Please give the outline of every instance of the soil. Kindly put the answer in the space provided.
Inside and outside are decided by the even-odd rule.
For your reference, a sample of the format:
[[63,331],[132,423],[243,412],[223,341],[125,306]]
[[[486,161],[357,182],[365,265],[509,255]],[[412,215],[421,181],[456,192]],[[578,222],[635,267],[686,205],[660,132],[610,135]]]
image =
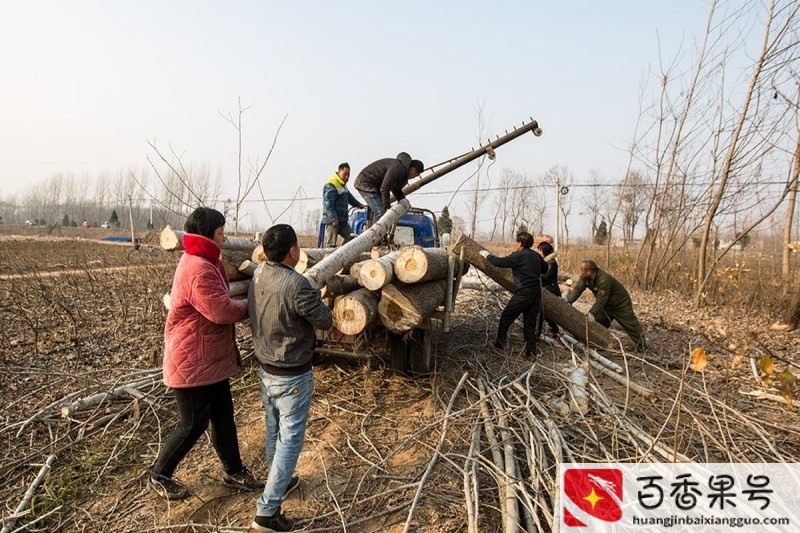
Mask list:
[[[62,399],[73,392],[78,399],[110,388],[109,383],[133,381],[134,372],[160,369],[165,312],[160,298],[169,290],[178,255],[168,254],[144,264],[128,264],[129,245],[104,244],[79,234],[7,236],[11,229],[5,228],[0,244],[0,400],[2,407],[0,474],[4,517],[13,511],[49,454],[57,455],[52,468],[32,499],[31,512],[19,519],[31,531],[187,531],[246,530],[254,514],[257,494],[229,490],[220,483],[222,470],[207,437],[200,440],[175,475],[192,490],[192,497],[182,502],[168,502],[147,489],[146,471],[175,422],[174,399],[158,383],[62,420],[58,410]],[[346,522],[348,531],[402,531],[413,496],[443,432],[441,421],[457,382],[464,372],[497,383],[531,369],[531,362],[522,357],[521,329],[514,326],[507,351],[489,347],[506,294],[461,290],[450,333],[436,335],[435,373],[410,377],[394,371],[377,355],[370,360],[322,357],[315,366],[315,394],[304,447],[297,470],[302,485],[282,507],[308,531],[339,531]],[[627,404],[630,416],[655,436],[669,420],[692,349],[702,346],[710,356],[704,372],[686,371],[685,384],[726,402],[745,415],[765,423],[777,451],[788,458],[800,456],[797,408],[747,395],[768,390],[752,374],[748,360],[738,368],[732,362],[738,352],[758,357],[770,351],[778,373],[800,363],[800,333],[769,331],[773,317],[755,316],[735,310],[693,310],[682,294],[633,292],[636,312],[646,328],[651,350],[645,359],[630,355],[630,342],[618,330],[624,351],[609,357],[626,366],[631,378],[654,391],[656,403],[632,393]],[[440,447],[443,455],[427,481],[412,522],[416,531],[466,531],[461,468],[473,431],[469,419],[455,419]],[[245,462],[258,477],[265,478],[264,429],[256,362],[249,356],[233,384],[240,449]],[[696,460],[729,460],[732,454],[753,461],[765,460],[743,444],[717,446],[685,420],[668,425],[662,440]],[[544,345],[531,387],[543,402],[560,391],[561,382],[553,377],[575,357],[562,345]],[[493,478],[483,473],[480,531],[499,531],[501,521]],[[601,375],[592,376],[615,402],[628,399],[625,387]],[[682,400],[699,416],[710,416],[710,401],[694,394]],[[248,326],[239,324],[237,331],[243,355],[251,352]],[[454,403],[460,409],[475,400],[476,392],[466,387]],[[590,444],[574,443],[586,456],[595,457]],[[586,311],[592,299],[586,295],[577,305]],[[620,444],[619,461],[632,459]],[[780,396],[775,378],[768,392]],[[89,229],[85,236],[100,237],[102,231]],[[564,418],[564,432],[576,424]]]

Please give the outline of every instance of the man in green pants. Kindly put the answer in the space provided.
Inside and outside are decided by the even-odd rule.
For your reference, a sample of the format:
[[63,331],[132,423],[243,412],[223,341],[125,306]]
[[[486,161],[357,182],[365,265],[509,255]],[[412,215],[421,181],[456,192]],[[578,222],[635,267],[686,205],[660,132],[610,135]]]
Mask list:
[[636,345],[636,350],[642,352],[646,350],[646,344],[641,325],[634,312],[630,295],[622,284],[608,273],[598,268],[595,262],[591,260],[584,260],[580,266],[580,278],[578,283],[564,298],[570,304],[577,300],[587,288],[594,294],[596,301],[587,315],[589,321],[598,323],[606,327],[610,327],[612,320],[616,320]]

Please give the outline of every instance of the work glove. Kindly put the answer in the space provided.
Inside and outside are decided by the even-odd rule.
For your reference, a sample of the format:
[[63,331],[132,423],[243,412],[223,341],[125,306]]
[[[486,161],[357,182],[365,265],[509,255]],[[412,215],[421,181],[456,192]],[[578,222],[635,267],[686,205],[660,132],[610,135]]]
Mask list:
[[491,253],[486,250],[481,250],[478,254],[484,258],[488,258],[488,257],[490,254]]
[[595,323],[596,321],[595,317],[590,311],[587,315],[588,321],[591,323]]

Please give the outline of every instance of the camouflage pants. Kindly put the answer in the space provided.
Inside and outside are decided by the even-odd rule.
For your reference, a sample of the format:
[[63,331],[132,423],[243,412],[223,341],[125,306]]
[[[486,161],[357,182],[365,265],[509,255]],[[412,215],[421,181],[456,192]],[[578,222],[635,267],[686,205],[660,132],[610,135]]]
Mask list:
[[599,315],[595,317],[597,322],[606,327],[610,327],[612,321],[616,320],[622,328],[635,344],[638,351],[642,351],[646,349],[646,342],[641,325],[633,310],[632,304],[618,308],[605,308]]

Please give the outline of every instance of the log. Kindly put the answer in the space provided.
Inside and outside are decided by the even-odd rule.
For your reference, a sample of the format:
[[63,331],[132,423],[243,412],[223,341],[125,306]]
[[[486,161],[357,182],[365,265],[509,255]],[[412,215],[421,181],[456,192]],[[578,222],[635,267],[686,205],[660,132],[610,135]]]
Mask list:
[[229,296],[232,297],[247,294],[251,283],[251,279],[247,279],[239,281],[231,282],[229,288]]
[[378,301],[378,294],[362,288],[348,294],[340,296],[335,299],[333,310],[333,324],[336,329],[347,335],[355,335],[360,333],[374,320],[377,315]]
[[[160,245],[162,249],[169,251],[176,251],[184,249],[182,244],[183,236],[185,232],[174,229],[168,225],[161,231],[160,238]],[[258,243],[250,239],[232,237],[228,237],[221,247],[224,251],[225,249],[234,250],[243,250],[251,253],[258,244]]]
[[360,261],[352,264],[348,270],[350,275],[358,280],[360,285],[360,273],[361,269],[370,259],[366,260]]
[[251,253],[245,250],[229,249],[222,248],[220,259],[223,264],[229,281],[237,281],[245,279],[249,276],[239,270],[240,265],[245,261],[250,260]]
[[253,276],[258,265],[254,262],[250,260],[244,260],[239,266],[238,270],[242,273],[249,277]]
[[394,270],[395,262],[402,252],[401,250],[397,250],[376,259],[371,259],[363,263],[359,270],[359,276],[360,284],[369,290],[375,291],[380,289],[392,281],[394,277]]
[[395,333],[405,333],[421,325],[438,307],[444,303],[446,288],[446,279],[418,284],[399,286],[392,284],[386,285],[381,292],[381,297],[378,307],[378,314],[382,323],[386,328]]
[[405,214],[411,206],[407,199],[402,199],[393,206],[371,227],[352,240],[341,246],[310,269],[304,274],[315,287],[322,288],[331,277],[343,269],[345,265],[350,264],[362,253],[367,251],[384,237],[401,216]]
[[253,250],[250,259],[252,262],[257,264],[263,262],[266,258],[262,245],[258,244]]
[[360,288],[359,280],[351,275],[336,275],[329,279],[325,286],[321,291],[321,298],[328,298],[350,293]]
[[443,279],[447,276],[448,262],[448,254],[446,250],[439,248],[425,248],[416,245],[403,248],[395,263],[395,276],[404,283],[419,283]]
[[300,253],[300,258],[297,265],[295,266],[295,270],[299,273],[303,274],[310,268],[321,261],[327,255],[333,252],[336,248],[301,248]]
[[[542,290],[542,304],[544,316],[548,319],[552,320],[569,332],[577,339],[585,343],[587,342],[586,335],[587,322],[586,316],[562,299],[545,290]],[[463,234],[453,246],[454,253],[459,254],[463,252],[463,258],[511,292],[515,291],[511,270],[496,267],[478,253],[485,249],[479,244]],[[597,323],[588,323],[590,344],[602,348],[606,348],[612,345],[613,339],[608,329]]]

